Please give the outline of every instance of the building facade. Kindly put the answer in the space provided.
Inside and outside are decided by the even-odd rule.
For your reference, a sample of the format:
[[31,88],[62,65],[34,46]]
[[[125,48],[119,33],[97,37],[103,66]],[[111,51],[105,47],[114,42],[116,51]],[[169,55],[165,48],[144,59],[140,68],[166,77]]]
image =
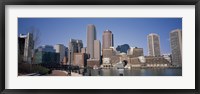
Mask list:
[[81,49],[81,53],[86,53],[86,47],[85,47]]
[[94,57],[95,59],[99,59],[100,61],[101,53],[101,44],[99,40],[94,40]]
[[110,30],[106,30],[103,32],[102,41],[102,49],[107,49],[114,46],[113,35],[111,31]]
[[170,33],[170,41],[172,56],[172,64],[178,66],[182,66],[182,34],[180,29],[175,29],[177,30],[172,30]]
[[32,58],[32,55],[34,54],[32,54],[34,46],[33,34],[32,33],[28,33],[26,39],[25,40],[24,53],[24,61],[28,63],[31,63],[32,59],[31,61]]
[[68,64],[73,64],[74,60],[74,53],[81,53],[81,50],[83,46],[83,44],[81,40],[70,39],[70,41],[68,45]]
[[42,51],[39,51],[35,52],[35,58],[33,64],[49,63],[58,63],[59,61],[59,59],[60,55],[59,57],[60,54],[53,52],[46,52]]
[[132,46],[129,50],[128,48],[127,55],[132,55],[130,56],[136,57],[143,56],[143,48],[133,47]]
[[160,56],[161,52],[160,51],[160,39],[158,34],[152,33],[147,36],[148,44],[148,55],[151,56]]
[[103,49],[102,54],[103,58],[111,58],[114,54],[114,52],[112,48],[108,48],[110,49]]
[[64,45],[60,44],[55,44],[57,45],[54,45],[55,52],[59,54],[60,56],[59,64],[60,63],[63,61],[65,54],[65,49],[66,49]]
[[18,38],[18,63],[22,63],[24,60],[23,61],[24,55],[24,51],[25,43],[26,35],[24,35],[20,34]]
[[73,65],[77,66],[82,67],[86,66],[87,58],[86,54],[84,53],[74,53],[74,61]]
[[87,27],[87,51],[86,49],[87,53],[88,54],[89,54],[91,59],[95,58],[94,57],[94,40],[96,40],[96,29],[94,25],[93,24],[89,24]]
[[163,57],[164,58],[169,61],[170,64],[172,61],[171,54],[164,54],[162,55]]
[[99,67],[100,65],[100,61],[97,59],[87,59],[87,67],[96,67],[94,66]]
[[43,45],[37,48],[38,51],[49,52],[55,52],[55,50],[53,46],[49,45]]
[[77,40],[77,52],[80,53],[81,53],[81,49],[83,48],[83,44],[82,40]]
[[58,52],[57,54],[53,46],[48,45],[44,45],[39,47],[35,50],[34,60],[34,64],[47,63],[59,63],[60,61],[60,55]]
[[60,63],[63,65],[67,65],[68,59],[67,55],[66,57],[65,55],[64,58],[62,62]]

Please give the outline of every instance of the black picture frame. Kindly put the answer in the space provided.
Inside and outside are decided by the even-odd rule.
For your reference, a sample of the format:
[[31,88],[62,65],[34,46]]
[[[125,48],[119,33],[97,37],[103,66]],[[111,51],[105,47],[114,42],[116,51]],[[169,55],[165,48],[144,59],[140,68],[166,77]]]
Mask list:
[[36,94],[34,93],[41,94],[66,94],[64,93],[71,94],[81,93],[90,94],[96,93],[99,94],[103,94],[101,93],[108,94],[112,93],[119,94],[198,94],[199,92],[199,71],[200,65],[198,64],[199,59],[197,58],[195,61],[195,89],[157,89],[159,90],[153,89],[131,89],[127,90],[121,89],[115,90],[111,90],[103,89],[105,90],[100,89],[92,90],[73,90],[65,89],[67,90],[59,89],[50,89],[52,90],[44,89],[18,89],[20,90],[12,89],[5,89],[5,80],[6,82],[5,75],[5,49],[5,41],[6,43],[5,36],[5,6],[8,5],[195,5],[195,35],[196,39],[195,43],[197,44],[195,48],[197,48],[195,53],[196,57],[200,54],[199,53],[198,49],[199,45],[198,43],[200,38],[198,38],[200,35],[199,36],[200,28],[200,0],[4,0],[0,1],[0,32],[0,61],[0,92],[3,94]]

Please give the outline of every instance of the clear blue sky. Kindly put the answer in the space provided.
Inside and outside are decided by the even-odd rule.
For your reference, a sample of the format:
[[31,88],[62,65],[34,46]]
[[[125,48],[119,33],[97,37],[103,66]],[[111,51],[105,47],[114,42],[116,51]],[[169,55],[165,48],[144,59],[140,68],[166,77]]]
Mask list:
[[114,46],[117,47],[117,45],[128,44],[132,47],[140,47],[144,49],[144,54],[147,55],[147,35],[151,33],[157,33],[159,36],[160,34],[161,52],[162,54],[167,53],[171,53],[170,45],[169,40],[169,32],[174,29],[182,29],[182,18],[18,18],[18,34],[27,34],[28,31],[29,33],[30,28],[33,27],[39,30],[40,34],[40,41],[41,41],[40,45],[49,45],[62,44],[66,46],[68,46],[68,41],[69,43],[70,38],[77,39],[79,39],[83,41],[84,47],[86,47],[86,36],[87,24],[93,24],[96,26],[97,38],[98,40],[102,41],[102,37],[103,31],[107,29],[111,30],[114,35]]

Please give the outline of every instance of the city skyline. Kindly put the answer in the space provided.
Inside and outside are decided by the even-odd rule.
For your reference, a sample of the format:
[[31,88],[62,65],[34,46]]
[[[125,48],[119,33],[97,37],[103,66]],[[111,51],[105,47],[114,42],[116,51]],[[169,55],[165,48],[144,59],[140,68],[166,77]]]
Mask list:
[[18,21],[18,26],[19,26],[18,30],[18,34],[25,34],[27,33],[29,28],[34,27],[40,31],[41,35],[41,44],[39,45],[51,45],[62,44],[68,47],[68,42],[71,38],[81,40],[83,41],[83,47],[87,47],[86,33],[87,35],[87,25],[90,24],[94,24],[96,28],[96,33],[97,37],[96,40],[100,40],[101,44],[102,42],[102,36],[104,31],[108,29],[111,30],[114,36],[113,41],[114,39],[114,47],[116,47],[119,45],[127,44],[131,47],[139,47],[144,49],[144,55],[148,55],[147,39],[147,35],[151,33],[155,33],[159,35],[160,37],[161,54],[167,53],[171,53],[169,37],[169,32],[174,29],[182,29],[182,19],[180,18],[19,18]]

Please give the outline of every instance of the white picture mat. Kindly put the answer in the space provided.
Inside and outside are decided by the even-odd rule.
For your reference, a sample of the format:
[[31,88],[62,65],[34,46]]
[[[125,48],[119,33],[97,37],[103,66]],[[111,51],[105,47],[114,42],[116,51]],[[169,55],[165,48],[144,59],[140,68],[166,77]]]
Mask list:
[[[96,5],[64,5],[60,6],[44,5],[6,5],[5,9],[5,48],[6,52],[5,65],[5,80],[6,78],[5,87],[7,89],[195,89],[195,6],[193,5],[148,5]],[[18,24],[18,17],[80,17],[140,17],[150,18],[175,17],[179,17],[183,18],[182,20],[183,44],[182,48],[183,52],[183,61],[182,76],[137,76],[115,77],[103,77],[105,76],[97,77],[66,77],[56,76],[26,77],[22,77],[18,76],[17,71],[17,46]]]

